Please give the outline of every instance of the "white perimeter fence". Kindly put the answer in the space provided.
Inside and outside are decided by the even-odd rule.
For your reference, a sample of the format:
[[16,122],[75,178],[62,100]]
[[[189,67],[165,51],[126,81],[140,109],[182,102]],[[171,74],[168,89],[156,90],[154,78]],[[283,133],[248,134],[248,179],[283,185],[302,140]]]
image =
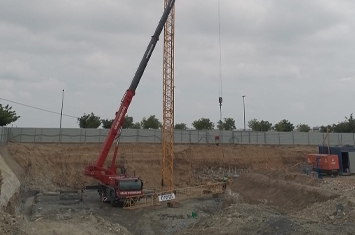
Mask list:
[[[326,133],[310,132],[306,133],[300,132],[271,132],[229,131],[210,130],[208,131],[186,130],[174,130],[174,143],[179,144],[215,144],[215,136],[219,136],[219,143],[230,144],[254,144],[277,145],[322,145],[326,136]],[[8,141],[14,142],[35,143],[100,143],[104,141],[108,132],[108,129],[101,129],[57,128],[10,128],[0,127],[0,144],[4,144]],[[130,143],[161,143],[161,130],[127,129],[123,129],[121,136],[121,142]],[[355,133],[330,133],[330,145],[355,145]]]

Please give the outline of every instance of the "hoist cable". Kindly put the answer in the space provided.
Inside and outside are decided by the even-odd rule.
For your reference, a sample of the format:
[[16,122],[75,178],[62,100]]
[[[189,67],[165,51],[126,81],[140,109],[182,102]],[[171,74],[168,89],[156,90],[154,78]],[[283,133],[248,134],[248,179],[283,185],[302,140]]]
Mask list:
[[220,0],[218,0],[218,26],[219,44],[219,97],[220,115],[220,123],[222,123],[222,60],[221,43],[221,25],[220,8]]
[[220,0],[218,0],[218,23],[219,41],[219,96],[222,97],[222,63],[221,40],[221,25],[220,8]]

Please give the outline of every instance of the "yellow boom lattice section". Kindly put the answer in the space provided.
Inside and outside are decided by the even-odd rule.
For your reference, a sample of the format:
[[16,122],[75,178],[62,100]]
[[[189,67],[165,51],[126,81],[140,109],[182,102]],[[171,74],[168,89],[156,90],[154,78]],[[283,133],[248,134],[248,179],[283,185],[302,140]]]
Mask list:
[[[211,197],[211,195],[224,193],[226,189],[225,183],[212,183],[214,184],[195,186],[197,187],[192,187],[177,189],[172,190],[176,197],[175,201],[181,201],[192,198],[207,197]],[[155,206],[161,205],[161,203],[167,203],[167,201],[159,202],[158,197],[166,194],[171,192],[156,192],[152,193],[148,193],[138,196],[127,197],[124,202],[123,207],[125,209],[136,209],[144,207]]]
[[[163,190],[173,190],[173,145],[174,123],[174,32],[175,28],[174,24],[175,20],[175,5],[171,10],[170,14],[165,24],[164,31],[164,39],[163,62],[163,113],[162,136],[162,158],[161,162],[162,178],[162,186]],[[168,4],[168,0],[164,0],[164,8]]]

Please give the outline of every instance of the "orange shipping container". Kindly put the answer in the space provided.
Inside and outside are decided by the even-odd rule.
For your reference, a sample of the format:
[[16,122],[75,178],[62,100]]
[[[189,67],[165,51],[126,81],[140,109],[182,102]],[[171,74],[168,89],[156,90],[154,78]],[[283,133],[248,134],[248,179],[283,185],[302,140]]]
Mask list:
[[317,169],[317,158],[319,158],[318,162],[318,166],[320,170],[325,171],[329,171],[334,172],[339,170],[339,168],[338,155],[317,154],[316,154],[308,154],[306,155],[307,161],[308,163],[313,166],[314,169]]

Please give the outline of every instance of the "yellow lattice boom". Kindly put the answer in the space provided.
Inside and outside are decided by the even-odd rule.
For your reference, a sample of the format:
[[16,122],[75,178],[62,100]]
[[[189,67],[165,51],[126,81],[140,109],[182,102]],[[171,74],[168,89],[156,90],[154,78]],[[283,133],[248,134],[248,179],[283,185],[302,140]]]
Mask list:
[[[172,9],[164,27],[164,38],[163,61],[163,112],[162,135],[162,158],[161,162],[162,178],[162,188],[165,190],[173,190],[173,147],[174,125],[174,41],[175,19],[175,5]],[[164,7],[168,4],[168,0],[164,0]]]

